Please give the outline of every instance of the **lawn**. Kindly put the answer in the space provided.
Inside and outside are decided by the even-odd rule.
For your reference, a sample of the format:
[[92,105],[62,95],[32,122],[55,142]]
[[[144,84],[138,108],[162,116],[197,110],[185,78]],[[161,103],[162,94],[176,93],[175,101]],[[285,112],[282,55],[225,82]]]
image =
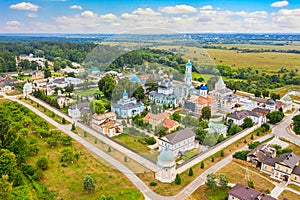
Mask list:
[[[134,160],[127,157],[124,154],[117,150],[112,148],[108,145],[101,141],[100,141],[93,136],[89,134],[88,133],[84,134],[84,131],[77,127],[76,130],[79,136],[83,137],[83,138],[91,143],[92,143],[98,148],[110,154],[110,156],[111,156],[120,162],[125,165],[132,171],[135,173],[142,173],[149,172],[149,170],[145,167],[141,165]],[[110,147],[111,151],[109,153],[108,150]]]
[[193,193],[185,200],[221,200],[227,198],[228,194],[229,188],[225,188],[225,189],[218,187],[216,188],[212,191],[209,190],[206,185],[202,185]]
[[200,152],[199,148],[194,148],[196,149],[193,149],[183,154],[181,158],[184,160],[187,160],[191,158]]
[[229,182],[234,184],[239,183],[246,185],[247,185],[248,178],[252,181],[254,182],[255,189],[256,189],[260,191],[265,191],[267,190],[271,191],[274,187],[274,186],[271,179],[267,178],[264,176],[265,174],[256,169],[252,169],[251,167],[248,168],[248,174],[246,174],[247,172],[247,168],[244,166],[240,164],[233,162],[232,162],[221,168],[216,174],[218,178],[220,174],[224,174],[227,177]]
[[300,186],[294,185],[295,184],[290,184],[287,186],[297,191],[300,191]]
[[156,151],[150,150],[147,146],[149,145],[145,142],[145,138],[141,137],[134,136],[126,134],[123,134],[113,137],[113,139],[136,151],[142,154],[155,161],[157,161],[157,157],[159,153]]
[[300,199],[300,195],[298,195],[290,191],[286,190],[284,190],[280,195],[278,198],[280,200],[286,199],[291,200],[293,200]]
[[87,90],[80,90],[76,91],[75,89],[75,93],[81,95],[86,96],[90,96],[96,93],[97,92],[101,92],[97,89],[91,89]]

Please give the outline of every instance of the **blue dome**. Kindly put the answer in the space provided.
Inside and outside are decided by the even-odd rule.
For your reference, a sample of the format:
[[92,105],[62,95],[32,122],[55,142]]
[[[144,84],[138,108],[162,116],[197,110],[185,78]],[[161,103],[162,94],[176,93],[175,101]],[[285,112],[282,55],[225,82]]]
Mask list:
[[189,60],[186,64],[187,67],[191,67],[192,65],[190,61]]
[[165,83],[168,83],[168,80],[166,78]]
[[128,96],[128,93],[127,92],[123,92],[123,96]]
[[208,90],[208,88],[204,85],[202,86],[201,86],[200,90]]
[[135,75],[133,75],[130,80],[132,82],[139,82],[139,80],[137,76]]
[[173,161],[175,158],[175,156],[173,152],[167,148],[166,148],[162,150],[159,155],[158,160],[163,161]]

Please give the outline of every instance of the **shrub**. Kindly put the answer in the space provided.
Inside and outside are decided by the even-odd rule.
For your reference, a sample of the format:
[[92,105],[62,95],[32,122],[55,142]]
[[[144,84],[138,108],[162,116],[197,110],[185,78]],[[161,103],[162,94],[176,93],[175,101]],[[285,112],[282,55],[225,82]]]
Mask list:
[[64,118],[62,118],[62,124],[66,124],[66,119]]
[[252,142],[248,144],[249,149],[253,149],[260,145],[261,143],[257,141],[256,142]]
[[28,164],[22,163],[20,168],[21,170],[24,174],[24,175],[29,176],[33,176],[35,174],[36,170],[35,168]]
[[192,168],[190,168],[189,171],[189,176],[193,176],[194,173]]
[[45,157],[41,157],[41,159],[40,157],[36,163],[37,167],[43,170],[44,170],[48,169],[49,165],[48,164],[48,159]]
[[35,181],[39,181],[43,179],[44,175],[42,171],[38,170],[37,170],[35,174],[34,173],[33,178]]
[[150,186],[156,186],[157,184],[157,183],[152,181],[151,183],[150,181]]
[[214,157],[211,157],[211,162],[214,162]]
[[150,145],[152,145],[156,143],[156,141],[154,137],[147,137],[146,139],[146,143]]
[[222,157],[224,157],[224,152],[225,151],[221,150],[220,155]]
[[251,151],[244,150],[246,151],[240,151],[236,152],[233,154],[233,158],[240,159],[241,160],[245,160],[246,162],[247,158],[247,154]]
[[181,178],[180,174],[176,174],[175,183],[176,185],[180,185],[181,183]]
[[201,161],[200,168],[203,169],[204,167],[204,161]]

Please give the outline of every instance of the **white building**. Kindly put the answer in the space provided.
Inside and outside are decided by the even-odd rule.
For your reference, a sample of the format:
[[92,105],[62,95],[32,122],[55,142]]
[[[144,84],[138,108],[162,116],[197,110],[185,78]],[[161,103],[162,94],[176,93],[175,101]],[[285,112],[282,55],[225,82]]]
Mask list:
[[195,134],[190,128],[186,128],[165,136],[161,138],[160,137],[158,143],[159,147],[159,151],[161,151],[167,148],[175,154],[173,155],[179,156],[183,154],[185,152],[198,147],[200,145],[199,144],[195,139]]
[[241,125],[244,123],[244,119],[249,118],[251,118],[255,124],[262,125],[260,124],[264,123],[264,119],[262,115],[260,115],[255,112],[247,110],[244,110],[240,111],[236,111],[228,116],[227,118],[227,122],[230,119],[232,119],[234,124]]
[[112,112],[107,112],[109,113],[99,114],[95,114],[92,116],[91,125],[94,129],[110,137],[116,136],[122,133],[123,132],[123,128],[121,124],[118,122],[117,121],[117,117],[116,113]]
[[159,154],[157,163],[158,169],[155,173],[155,178],[160,181],[166,183],[170,183],[174,181],[176,176],[176,163],[175,161],[176,157],[173,152],[167,148],[165,148]]
[[28,97],[28,95],[30,95],[33,91],[32,83],[26,82],[23,87],[23,95],[24,97]]

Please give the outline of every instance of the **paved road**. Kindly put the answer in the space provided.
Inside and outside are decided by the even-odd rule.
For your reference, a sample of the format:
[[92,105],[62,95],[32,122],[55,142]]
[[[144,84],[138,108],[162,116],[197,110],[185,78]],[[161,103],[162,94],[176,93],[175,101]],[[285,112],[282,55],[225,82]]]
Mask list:
[[274,134],[276,136],[282,137],[287,140],[294,143],[295,144],[299,146],[300,146],[300,137],[291,132],[287,129],[292,122],[292,117],[300,113],[299,112],[298,107],[296,107],[296,111],[292,114],[288,114],[286,118],[282,121],[276,125],[272,127],[272,134]]

